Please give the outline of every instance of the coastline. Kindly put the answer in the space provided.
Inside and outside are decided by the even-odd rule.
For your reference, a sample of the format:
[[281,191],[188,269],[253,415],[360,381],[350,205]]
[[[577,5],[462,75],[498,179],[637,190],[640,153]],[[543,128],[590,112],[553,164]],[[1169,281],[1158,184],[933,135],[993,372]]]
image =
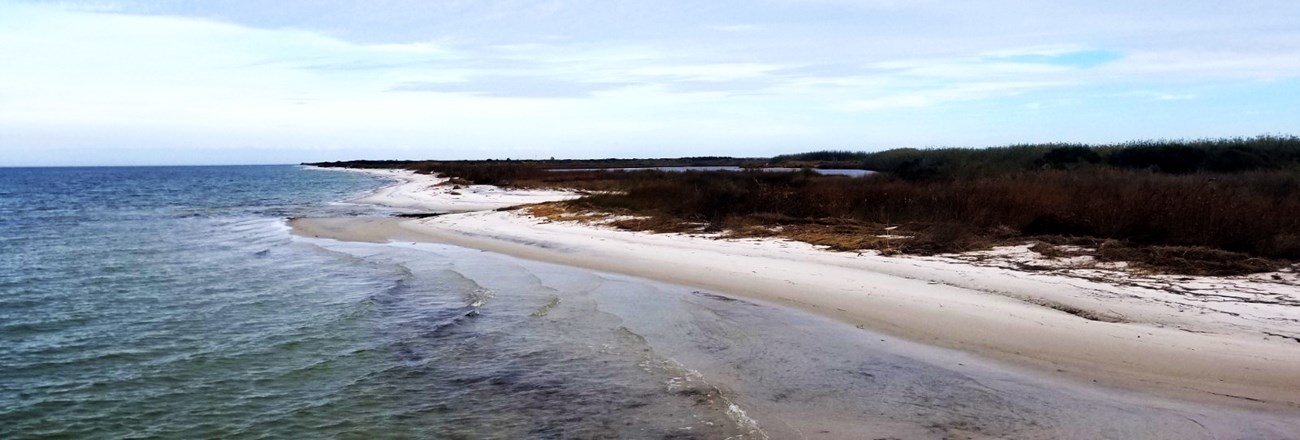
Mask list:
[[508,190],[489,185],[455,185],[442,178],[400,170],[379,169],[369,170],[310,167],[314,169],[363,173],[390,179],[397,183],[379,188],[350,202],[376,205],[425,213],[454,213],[492,210],[527,204],[564,200],[579,197],[576,193],[564,191],[532,190]]
[[533,259],[705,288],[728,294],[792,306],[857,326],[932,345],[956,349],[1071,379],[1206,401],[1295,413],[1300,406],[1300,342],[1288,337],[1300,333],[1300,308],[1286,301],[1259,302],[1260,295],[1297,301],[1294,285],[1208,278],[1169,282],[1191,286],[1203,284],[1202,293],[1239,289],[1245,296],[1217,295],[1205,301],[1155,288],[1053,274],[1033,273],[940,258],[896,257],[824,251],[807,244],[773,239],[720,240],[702,235],[640,233],[571,222],[550,222],[515,212],[489,211],[509,206],[576,197],[561,191],[511,191],[493,187],[456,189],[433,177],[389,170],[376,172],[400,181],[354,201],[403,209],[458,213],[419,219],[373,218],[300,219],[291,222],[296,234],[343,240],[382,242],[392,240],[434,241]]

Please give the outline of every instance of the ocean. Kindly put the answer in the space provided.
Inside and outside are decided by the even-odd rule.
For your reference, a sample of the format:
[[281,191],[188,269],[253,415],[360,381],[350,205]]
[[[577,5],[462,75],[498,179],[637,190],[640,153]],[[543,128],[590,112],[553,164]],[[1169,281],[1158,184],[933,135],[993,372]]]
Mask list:
[[1197,438],[1216,425],[1247,437],[1272,438],[1292,426],[1229,411],[1211,412],[1063,384],[954,352],[902,341],[780,306],[744,300],[687,287],[531,261],[437,243],[350,243],[294,236],[284,221],[289,217],[389,215],[391,210],[345,202],[387,183],[369,175],[289,166],[0,169],[0,438],[136,439],[141,438],[626,438],[667,439],[856,438],[870,435],[930,438],[972,434],[1003,438]]
[[[713,392],[684,378],[679,366],[651,356],[644,343],[612,322],[600,323],[613,331],[579,336],[565,321],[573,317],[587,327],[607,318],[576,297],[559,298],[554,289],[588,290],[610,281],[561,272],[547,286],[526,268],[480,256],[480,252],[444,246],[418,250],[360,244],[323,246],[292,237],[283,220],[289,217],[376,214],[378,208],[340,203],[384,183],[367,175],[281,166],[233,167],[46,168],[0,170],[0,352],[0,438],[307,438],[330,437],[375,438],[671,437],[681,432],[712,437],[743,434],[725,403],[699,404]],[[666,384],[677,377],[683,390],[692,397],[669,393]]]

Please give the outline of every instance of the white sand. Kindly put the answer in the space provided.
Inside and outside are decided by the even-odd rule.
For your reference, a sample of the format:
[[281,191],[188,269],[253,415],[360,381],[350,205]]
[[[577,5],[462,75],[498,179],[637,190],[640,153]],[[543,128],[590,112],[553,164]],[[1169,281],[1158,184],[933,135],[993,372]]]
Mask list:
[[[1300,334],[1300,290],[1289,273],[1282,282],[1266,277],[1204,278],[1150,277],[1141,282],[1063,274],[1035,273],[963,262],[958,258],[884,257],[875,254],[830,252],[802,243],[779,240],[720,240],[707,236],[638,233],[567,222],[548,222],[513,212],[480,211],[416,220],[360,223],[345,219],[300,221],[294,225],[301,234],[344,239],[427,239],[530,258],[706,288],[735,295],[788,304],[854,324],[924,342],[1033,366],[1071,378],[1186,397],[1293,411],[1300,407],[1300,342],[1291,338]],[[484,189],[468,200],[452,199],[431,182],[407,176],[402,184],[376,192],[360,201],[428,211],[462,211],[572,197],[569,193]],[[1079,309],[1102,321],[1077,317]]]
[[352,201],[362,203],[368,203],[395,208],[428,212],[461,212],[490,210],[526,204],[563,200],[579,197],[576,193],[565,191],[535,190],[506,190],[495,186],[485,185],[460,186],[449,184],[449,179],[427,174],[419,174],[403,170],[364,170],[365,173],[378,175],[396,180],[397,184],[381,188],[370,194]]

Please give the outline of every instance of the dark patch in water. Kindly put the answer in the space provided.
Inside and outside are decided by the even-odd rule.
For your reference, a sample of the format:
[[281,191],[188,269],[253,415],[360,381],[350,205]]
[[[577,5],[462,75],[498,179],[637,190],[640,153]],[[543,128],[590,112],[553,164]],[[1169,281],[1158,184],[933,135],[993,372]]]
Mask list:
[[726,296],[696,290],[691,292],[694,295],[701,297],[718,301],[736,303],[750,305],[758,305],[750,302]]
[[404,218],[427,218],[441,216],[447,214],[446,212],[439,212],[437,213],[399,213],[393,214],[393,217]]

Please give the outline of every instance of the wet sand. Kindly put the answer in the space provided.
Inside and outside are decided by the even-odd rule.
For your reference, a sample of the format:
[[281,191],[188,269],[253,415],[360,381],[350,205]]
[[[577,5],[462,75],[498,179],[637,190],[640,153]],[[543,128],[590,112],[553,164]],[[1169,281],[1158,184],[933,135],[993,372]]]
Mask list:
[[[554,424],[562,433],[604,428],[591,417],[614,422],[600,437],[645,438],[815,439],[872,438],[940,439],[975,438],[1127,439],[1286,438],[1300,427],[1300,421],[1256,411],[1186,404],[1076,384],[958,351],[907,341],[778,304],[726,296],[713,291],[436,243],[418,242],[363,243],[310,238],[303,241],[352,257],[367,265],[403,268],[409,289],[399,296],[418,303],[458,298],[449,285],[470,287],[474,314],[442,328],[439,320],[417,320],[389,330],[416,335],[425,351],[460,353],[463,347],[494,360],[463,365],[484,399],[538,412],[507,417],[510,426]],[[460,371],[451,367],[467,360],[463,354],[438,360],[440,378]],[[508,432],[499,424],[480,432],[498,437]],[[588,414],[586,418],[567,422],[559,414]]]

